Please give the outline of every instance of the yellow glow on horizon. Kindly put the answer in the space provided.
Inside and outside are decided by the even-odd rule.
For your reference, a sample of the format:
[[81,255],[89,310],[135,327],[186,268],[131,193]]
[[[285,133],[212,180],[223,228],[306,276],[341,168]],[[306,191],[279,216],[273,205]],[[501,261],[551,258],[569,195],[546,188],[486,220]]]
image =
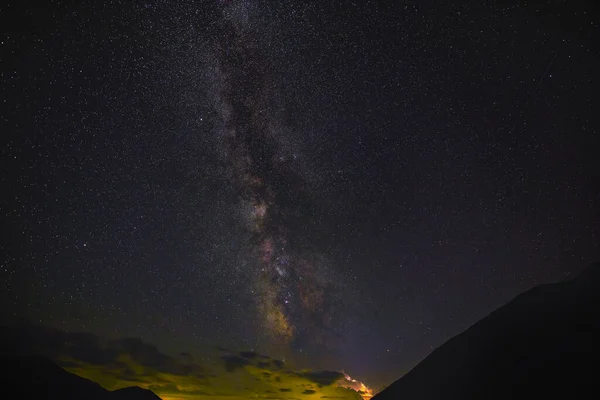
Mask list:
[[[64,368],[70,372],[96,382],[108,390],[114,390],[130,386],[136,386],[151,390],[164,400],[203,400],[221,398],[230,400],[278,398],[285,399],[289,397],[312,399],[327,397],[339,399],[368,400],[372,397],[372,391],[365,385],[347,375],[328,385],[321,385],[305,376],[306,371],[293,371],[285,369],[274,370],[253,365],[249,365],[239,368],[232,372],[221,371],[200,376],[188,375],[179,375],[162,372],[138,364],[130,357],[125,355],[119,359],[119,367],[106,367],[88,364],[80,361],[63,359],[70,362],[71,366]],[[136,374],[131,376],[131,371]]]
[[346,382],[344,383],[340,383],[340,386],[350,388],[358,392],[364,400],[370,400],[374,395],[373,390],[365,385],[365,384],[355,379],[351,378],[348,374],[344,373],[344,375]]

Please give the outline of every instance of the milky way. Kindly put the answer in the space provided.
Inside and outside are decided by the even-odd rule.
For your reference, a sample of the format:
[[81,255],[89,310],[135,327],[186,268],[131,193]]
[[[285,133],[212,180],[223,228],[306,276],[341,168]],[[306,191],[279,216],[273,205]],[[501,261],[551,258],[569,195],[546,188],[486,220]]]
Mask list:
[[266,330],[276,342],[293,344],[299,347],[309,342],[321,343],[336,335],[331,325],[336,282],[326,276],[326,262],[308,239],[319,234],[318,208],[303,177],[295,171],[292,163],[297,157],[295,153],[289,154],[283,150],[281,130],[285,127],[277,114],[277,89],[270,82],[268,71],[269,59],[262,50],[261,38],[249,19],[247,6],[242,3],[224,7],[220,39],[215,45],[215,53],[220,91],[215,102],[221,121],[217,128],[226,157],[226,162],[232,184],[238,188],[242,218],[245,219],[248,237],[247,255],[250,259],[248,264],[252,271],[255,299]]
[[[238,351],[257,351],[300,368],[341,370],[376,387],[391,382],[440,345],[521,292],[536,285],[565,279],[599,258],[598,136],[598,25],[589,7],[551,2],[507,7],[489,2],[313,2],[260,0],[86,1],[9,4],[0,10],[0,114],[1,224],[7,235],[0,247],[1,319],[22,318],[65,331],[84,331],[107,337],[138,337],[171,352],[220,346]],[[210,351],[198,350],[200,358],[208,359]]]

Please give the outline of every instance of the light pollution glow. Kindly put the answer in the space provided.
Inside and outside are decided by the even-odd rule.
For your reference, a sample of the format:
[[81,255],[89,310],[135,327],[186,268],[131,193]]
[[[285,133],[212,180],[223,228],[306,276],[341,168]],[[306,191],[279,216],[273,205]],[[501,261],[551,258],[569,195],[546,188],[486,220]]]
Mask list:
[[95,382],[109,390],[135,386],[150,390],[164,399],[186,399],[195,400],[220,398],[237,399],[304,399],[319,398],[369,400],[374,392],[366,385],[346,373],[333,370],[300,369],[296,366],[254,351],[238,351],[216,346],[194,346],[194,354],[189,353],[174,349],[168,354],[151,344],[139,338],[107,338],[87,332],[68,332],[32,324],[5,328],[6,345],[20,354],[34,353],[53,360],[67,371]]
[[134,385],[151,390],[164,400],[202,400],[222,397],[234,400],[251,398],[262,399],[280,399],[297,398],[299,394],[312,395],[308,398],[325,398],[367,400],[373,398],[373,391],[361,382],[345,374],[340,378],[328,385],[319,384],[305,377],[300,373],[288,370],[276,371],[249,365],[231,372],[221,372],[208,376],[189,375],[185,376],[160,372],[136,363],[129,356],[121,355],[118,360],[120,365],[134,372],[133,376],[126,376],[121,369],[96,366],[65,358],[61,361],[71,366],[64,368],[72,373],[94,381],[110,391]]

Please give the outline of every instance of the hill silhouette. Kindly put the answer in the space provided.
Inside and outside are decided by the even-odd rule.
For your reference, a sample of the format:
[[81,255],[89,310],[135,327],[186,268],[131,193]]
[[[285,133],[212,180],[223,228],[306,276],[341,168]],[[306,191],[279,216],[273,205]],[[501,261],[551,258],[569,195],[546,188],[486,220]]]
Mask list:
[[600,354],[600,262],[591,265],[573,280],[538,286],[522,294],[439,347],[408,373],[377,395],[374,400],[490,399],[525,399],[564,396],[568,398],[585,398],[593,395],[586,393],[597,377],[597,364]]
[[78,400],[82,399],[91,400],[161,400],[158,396],[151,391],[137,387],[130,387],[113,391],[109,391],[94,382],[66,371],[49,359],[37,356],[13,356],[1,358],[2,371],[0,378],[3,394],[12,393],[15,398],[29,399],[34,400],[45,399]]

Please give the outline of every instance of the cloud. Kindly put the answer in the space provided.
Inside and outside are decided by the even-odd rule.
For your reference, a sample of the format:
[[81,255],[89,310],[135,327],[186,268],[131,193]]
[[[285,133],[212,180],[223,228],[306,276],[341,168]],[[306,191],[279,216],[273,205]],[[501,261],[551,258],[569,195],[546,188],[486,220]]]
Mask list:
[[3,329],[1,338],[4,344],[8,344],[5,353],[14,354],[24,354],[31,353],[43,355],[60,362],[63,367],[81,364],[88,364],[93,366],[127,370],[127,364],[135,364],[162,373],[186,376],[192,374],[199,376],[203,375],[203,369],[195,363],[189,354],[179,358],[172,357],[161,352],[153,345],[149,344],[138,338],[124,338],[107,340],[91,333],[79,332],[66,332],[55,329],[26,324],[22,324],[11,329],[7,328]]
[[251,363],[247,360],[243,358],[239,357],[235,355],[226,355],[228,356],[223,356],[220,358],[224,361],[224,365],[227,372],[233,372],[237,369],[242,368],[245,366],[250,364]]
[[343,373],[335,371],[304,371],[299,373],[299,375],[311,381],[320,385],[326,386],[331,385],[336,382],[340,379],[344,377]]
[[269,360],[271,358],[270,357],[251,351],[242,351],[238,354],[242,357],[249,359],[255,359],[259,358],[261,359],[265,359]]
[[[234,351],[223,348],[206,348],[204,353],[193,354],[185,352],[174,355],[167,354],[155,346],[138,338],[106,339],[90,333],[75,333],[31,325],[25,325],[10,328],[0,327],[0,349],[5,354],[38,354],[53,359],[68,371],[94,381],[111,391],[130,386],[137,386],[151,390],[165,400],[184,400],[226,398],[230,400],[244,399],[251,397],[279,399],[278,394],[289,400],[292,393],[301,394],[304,399],[309,395],[317,395],[321,398],[363,400],[355,387],[358,383],[354,381],[348,381],[343,373],[332,371],[295,370],[281,361],[253,351]],[[196,359],[212,360],[201,365]]]

